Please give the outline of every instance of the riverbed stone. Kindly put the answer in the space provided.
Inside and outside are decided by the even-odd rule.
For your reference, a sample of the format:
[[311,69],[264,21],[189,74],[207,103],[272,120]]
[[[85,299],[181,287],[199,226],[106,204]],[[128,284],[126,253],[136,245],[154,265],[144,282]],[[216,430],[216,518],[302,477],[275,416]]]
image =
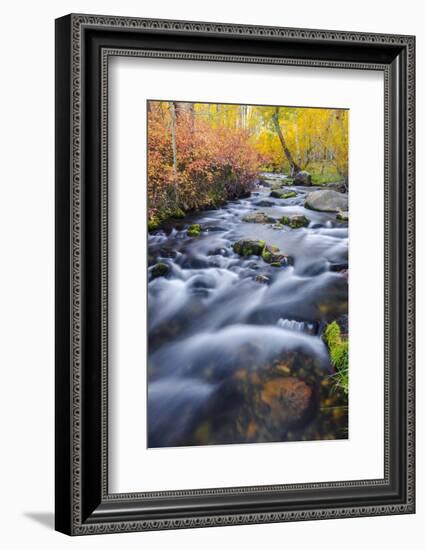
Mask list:
[[261,240],[249,239],[242,239],[233,244],[233,248],[234,252],[235,252],[241,256],[247,257],[253,255],[261,256],[263,250],[265,246],[265,241]]
[[275,203],[271,201],[267,200],[260,200],[255,203],[256,206],[265,207],[271,207],[275,205]]
[[321,190],[310,192],[305,199],[305,207],[313,210],[329,212],[348,211],[348,196],[333,190]]
[[293,215],[291,216],[285,216],[281,218],[280,222],[285,225],[289,226],[289,227],[294,229],[308,226],[310,222],[308,218],[306,216],[302,215]]
[[299,171],[295,176],[293,181],[294,185],[309,186],[313,185],[312,184],[312,180],[311,175],[309,172],[305,171]]
[[270,217],[266,213],[262,212],[253,212],[255,213],[250,213],[246,215],[242,218],[244,222],[253,223],[259,223],[263,224],[268,223],[272,223],[276,221],[275,218]]

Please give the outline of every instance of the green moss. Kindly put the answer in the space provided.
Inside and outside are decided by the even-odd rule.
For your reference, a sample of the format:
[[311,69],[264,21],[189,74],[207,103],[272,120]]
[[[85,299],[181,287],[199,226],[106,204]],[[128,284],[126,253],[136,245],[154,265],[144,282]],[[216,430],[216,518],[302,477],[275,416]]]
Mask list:
[[262,251],[262,259],[267,263],[275,267],[281,267],[286,257],[282,254],[279,248],[275,246],[265,245]]
[[262,252],[262,258],[265,262],[270,263],[272,260],[272,252],[265,247]]
[[329,349],[330,359],[332,364],[336,370],[335,379],[336,377],[336,383],[343,389],[345,393],[348,393],[349,376],[349,368],[348,364],[349,358],[349,344],[347,339],[342,337],[341,330],[336,321],[331,322],[333,323],[328,324],[324,332],[324,340]]
[[281,195],[280,198],[283,199],[293,198],[297,196],[297,193],[294,191],[290,191]]
[[200,236],[201,232],[201,225],[199,224],[194,224],[190,225],[187,231],[187,235],[191,237],[196,237]]
[[247,257],[253,255],[260,256],[265,246],[265,241],[263,240],[243,239],[236,242],[233,246],[234,251],[241,256]]

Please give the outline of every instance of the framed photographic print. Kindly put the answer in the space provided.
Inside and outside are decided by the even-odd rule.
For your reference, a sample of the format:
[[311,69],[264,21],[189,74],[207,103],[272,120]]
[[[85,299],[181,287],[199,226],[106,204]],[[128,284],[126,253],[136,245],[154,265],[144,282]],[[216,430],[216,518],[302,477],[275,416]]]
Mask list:
[[415,136],[414,37],[72,14],[56,20],[56,529],[70,535],[414,513],[414,142]]

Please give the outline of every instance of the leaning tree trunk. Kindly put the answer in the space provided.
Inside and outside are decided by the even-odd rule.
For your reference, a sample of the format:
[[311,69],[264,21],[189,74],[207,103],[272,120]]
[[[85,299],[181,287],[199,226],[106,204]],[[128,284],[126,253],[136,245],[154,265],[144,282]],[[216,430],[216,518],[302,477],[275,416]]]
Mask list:
[[176,134],[176,106],[174,102],[170,102],[171,116],[171,131],[172,147],[173,161],[174,183],[175,198],[177,201],[178,191],[177,189],[178,183],[177,155]]
[[300,166],[295,162],[291,153],[287,146],[286,142],[279,123],[279,108],[277,107],[272,117],[273,124],[280,140],[284,153],[290,165],[291,172],[291,176],[293,176],[302,170],[301,169]]

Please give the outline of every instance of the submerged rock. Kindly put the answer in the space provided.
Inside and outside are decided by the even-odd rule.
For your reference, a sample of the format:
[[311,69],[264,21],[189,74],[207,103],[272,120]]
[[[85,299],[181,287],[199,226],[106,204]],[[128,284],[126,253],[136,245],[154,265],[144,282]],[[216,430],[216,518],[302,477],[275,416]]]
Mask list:
[[307,216],[301,215],[293,215],[291,216],[285,216],[280,219],[281,223],[288,226],[292,228],[299,228],[308,226],[310,222],[308,218],[305,217]]
[[253,223],[262,223],[262,224],[275,222],[275,219],[269,216],[263,212],[254,212],[256,213],[252,213],[248,214],[242,218],[244,222]]
[[242,239],[233,244],[233,250],[241,256],[247,257],[248,256],[255,255],[260,256],[265,246],[265,241],[261,240],[247,239]]
[[170,266],[168,264],[161,262],[160,262],[153,266],[153,267],[151,271],[151,276],[152,278],[156,278],[167,275],[168,274],[170,270]]
[[293,181],[294,185],[309,186],[313,185],[312,184],[311,174],[309,172],[305,171],[300,171],[295,176]]
[[308,194],[305,201],[305,207],[313,210],[329,212],[348,211],[348,195],[331,190],[318,190]]
[[270,207],[275,206],[275,203],[271,201],[265,200],[261,200],[255,203],[256,206],[265,207]]
[[293,377],[279,377],[271,379],[265,383],[260,393],[261,401],[265,403],[269,406],[271,415],[276,421],[280,420],[288,427],[300,423],[306,415],[311,406],[313,397],[313,391],[311,387],[303,381]]
[[198,237],[201,233],[201,229],[202,229],[200,224],[194,224],[190,225],[187,231],[187,235],[191,237]]

